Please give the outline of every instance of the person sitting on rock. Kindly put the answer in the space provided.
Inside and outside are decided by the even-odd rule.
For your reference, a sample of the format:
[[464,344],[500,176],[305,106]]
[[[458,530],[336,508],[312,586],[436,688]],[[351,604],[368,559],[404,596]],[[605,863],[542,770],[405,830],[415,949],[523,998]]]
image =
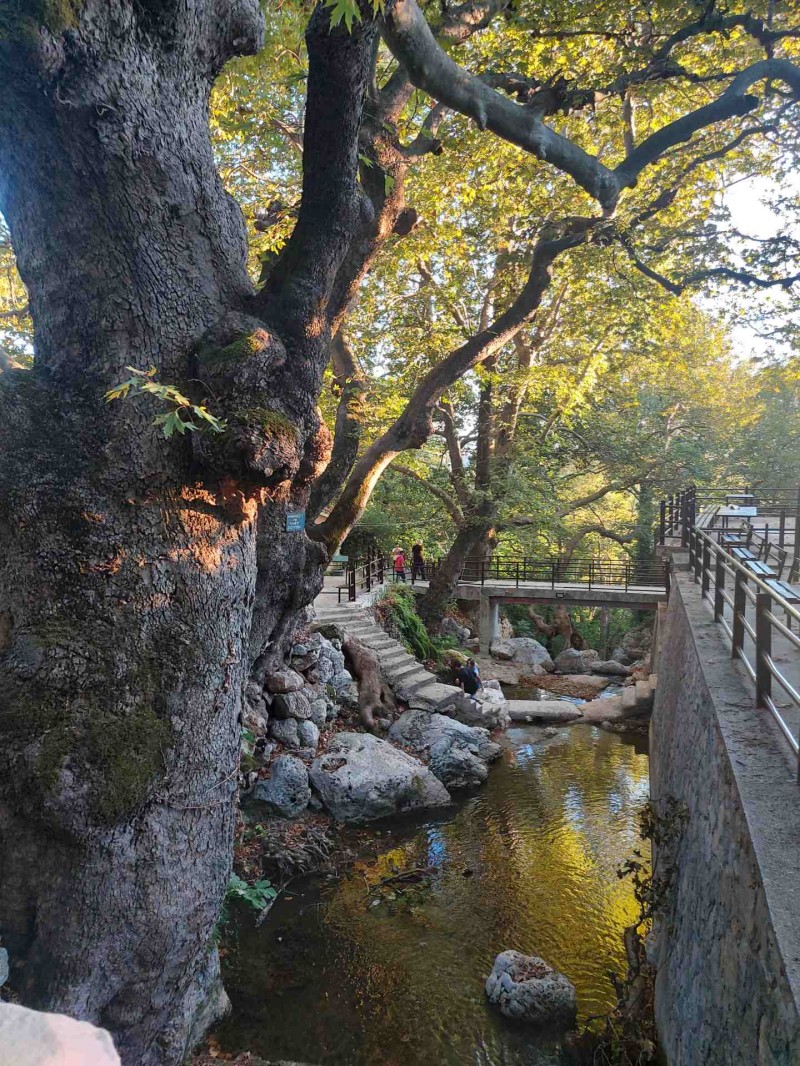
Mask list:
[[477,664],[473,658],[468,658],[465,664],[457,671],[456,678],[457,685],[468,695],[475,696],[482,686],[479,669]]

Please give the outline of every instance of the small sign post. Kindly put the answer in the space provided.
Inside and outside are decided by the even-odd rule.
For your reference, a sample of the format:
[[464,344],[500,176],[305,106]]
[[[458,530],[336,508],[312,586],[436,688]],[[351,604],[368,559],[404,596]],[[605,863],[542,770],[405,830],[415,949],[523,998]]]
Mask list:
[[286,532],[301,531],[305,530],[306,514],[305,509],[304,511],[290,512],[286,514]]

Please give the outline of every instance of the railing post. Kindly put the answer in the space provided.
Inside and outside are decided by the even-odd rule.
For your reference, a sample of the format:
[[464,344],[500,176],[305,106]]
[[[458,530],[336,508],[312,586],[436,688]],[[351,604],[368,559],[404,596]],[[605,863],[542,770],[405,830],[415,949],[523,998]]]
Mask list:
[[520,566],[518,558],[516,564],[516,587],[519,588],[520,580]]
[[355,564],[353,564],[348,571],[348,601],[353,602],[357,599],[356,590],[356,573]]
[[557,565],[557,561],[555,558],[551,560],[551,587],[553,591],[555,589],[556,579]]
[[710,545],[708,540],[703,540],[701,574],[701,593],[704,598],[710,587],[710,568],[711,564],[710,555]]
[[769,707],[768,700],[771,696],[771,690],[772,676],[766,659],[771,656],[771,644],[772,630],[767,614],[771,608],[771,596],[767,593],[756,593],[755,641],[756,703],[757,707]]
[[703,541],[699,532],[697,530],[695,536],[696,537],[694,557],[694,569],[695,581],[699,583],[701,579],[702,569],[702,561]]
[[693,528],[689,541],[689,566],[690,570],[693,570],[695,564],[696,546],[696,536]]
[[735,572],[735,580],[733,602],[732,639],[732,658],[737,658],[743,649],[745,632],[744,623],[747,599],[746,594],[746,580],[744,571],[737,568]]
[[785,540],[786,512],[784,508],[782,507],[779,513],[779,546],[783,548]]
[[481,558],[481,585],[483,586],[485,583],[485,568],[486,564],[485,559]]
[[721,550],[717,550],[715,558],[715,575],[714,598],[714,618],[716,623],[723,617],[725,601],[723,595],[725,584],[725,577],[724,556]]
[[689,533],[688,524],[688,492],[683,492],[680,498],[681,502],[680,507],[681,537],[681,546],[686,547],[688,543],[688,537]]
[[589,564],[589,573],[588,586],[590,590],[592,587],[594,560],[590,559]]
[[659,533],[658,543],[663,546],[665,544],[666,522],[666,500],[663,498],[660,502]]
[[674,494],[671,494],[669,498],[669,524],[670,534],[674,536],[674,524],[675,526],[674,517],[675,508],[674,505]]

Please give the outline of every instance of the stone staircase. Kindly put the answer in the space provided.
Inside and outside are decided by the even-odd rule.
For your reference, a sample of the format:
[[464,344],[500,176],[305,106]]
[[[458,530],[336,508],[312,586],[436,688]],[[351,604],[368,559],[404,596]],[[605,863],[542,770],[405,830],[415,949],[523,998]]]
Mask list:
[[319,623],[334,623],[369,647],[377,655],[382,674],[397,698],[408,703],[411,708],[435,711],[442,710],[454,703],[461,691],[454,686],[443,684],[408,653],[402,643],[390,636],[356,604],[332,604],[329,597],[324,600],[319,597],[315,603],[315,611]]
[[591,721],[618,721],[624,719],[642,717],[652,712],[657,681],[657,674],[650,674],[647,679],[638,680],[632,685],[624,687],[620,695],[595,700],[586,703],[579,708],[585,718]]

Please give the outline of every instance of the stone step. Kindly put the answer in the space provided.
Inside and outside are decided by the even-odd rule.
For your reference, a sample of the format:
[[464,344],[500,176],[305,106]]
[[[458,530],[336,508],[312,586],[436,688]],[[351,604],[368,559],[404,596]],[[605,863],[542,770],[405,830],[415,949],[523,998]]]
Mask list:
[[435,711],[444,709],[454,704],[461,694],[461,690],[454,686],[450,686],[433,679],[430,683],[422,686],[412,693],[408,701],[411,708]]
[[634,710],[637,705],[637,694],[635,685],[623,687],[621,699],[621,705],[623,712]]
[[424,668],[410,655],[398,665],[393,666],[385,671],[391,683],[394,685],[400,684],[406,676]]
[[658,675],[654,673],[651,673],[648,679],[651,686],[654,690],[656,688],[658,679]]
[[399,697],[407,699],[421,689],[436,682],[436,677],[417,664],[417,669],[405,675],[401,681],[394,683],[395,691]]
[[378,653],[378,660],[382,666],[389,668],[392,666],[412,658],[400,643],[396,648],[382,648]]

